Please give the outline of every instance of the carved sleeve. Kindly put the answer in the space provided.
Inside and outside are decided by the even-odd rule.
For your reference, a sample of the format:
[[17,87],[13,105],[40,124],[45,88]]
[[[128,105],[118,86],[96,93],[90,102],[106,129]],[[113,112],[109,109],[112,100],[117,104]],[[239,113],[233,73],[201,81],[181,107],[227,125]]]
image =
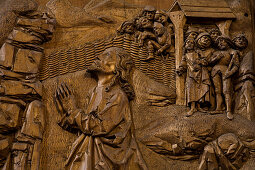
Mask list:
[[128,101],[124,95],[122,94],[116,94],[110,99],[103,110],[97,113],[94,113],[86,114],[80,109],[78,109],[68,116],[64,116],[60,122],[60,126],[66,129],[70,128],[77,129],[88,135],[97,136],[102,136],[107,135],[116,129],[122,127],[121,130],[122,131],[120,134],[126,133],[130,126],[129,123],[125,124],[127,125],[122,125],[124,122],[131,122],[130,114],[130,110],[128,105]]
[[180,68],[182,68],[186,70],[187,68],[187,62],[186,55],[183,55],[180,65]]

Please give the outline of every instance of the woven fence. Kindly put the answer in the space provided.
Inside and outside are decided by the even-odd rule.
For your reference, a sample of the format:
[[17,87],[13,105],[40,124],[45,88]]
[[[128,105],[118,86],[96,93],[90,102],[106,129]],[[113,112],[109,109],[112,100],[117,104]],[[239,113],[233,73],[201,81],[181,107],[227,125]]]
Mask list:
[[96,56],[102,53],[106,49],[112,47],[119,47],[124,49],[130,54],[132,58],[136,68],[154,80],[172,88],[175,88],[175,59],[174,55],[170,55],[166,58],[162,58],[158,56],[151,60],[147,61],[145,60],[148,55],[148,51],[146,47],[139,47],[138,43],[124,36],[118,36],[109,40],[100,41],[93,43],[85,44],[84,46],[73,49],[64,50],[55,52],[50,55],[44,57],[41,63],[39,76],[41,81],[58,76],[65,74],[74,72],[84,70],[91,65]]

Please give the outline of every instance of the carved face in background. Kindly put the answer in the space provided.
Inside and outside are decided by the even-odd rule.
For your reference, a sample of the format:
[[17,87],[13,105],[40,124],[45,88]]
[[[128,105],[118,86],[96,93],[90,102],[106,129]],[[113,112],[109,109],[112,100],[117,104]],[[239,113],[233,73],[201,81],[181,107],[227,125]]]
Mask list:
[[188,50],[193,50],[195,46],[195,40],[193,39],[187,39],[185,43],[185,49]]
[[238,36],[234,38],[233,41],[233,42],[237,48],[242,49],[243,49],[247,48],[248,44],[248,40],[243,36]]
[[138,21],[139,27],[142,28],[153,28],[153,25],[152,20],[151,22],[148,18],[144,17],[141,17]]
[[154,20],[155,16],[156,10],[154,7],[150,6],[146,6],[144,9],[143,13],[144,14],[142,15],[150,20]]
[[197,42],[200,47],[207,48],[211,46],[211,39],[209,35],[205,35],[201,36],[200,38],[198,38]]
[[220,50],[224,50],[229,48],[229,45],[227,39],[223,38],[218,38],[217,41],[218,47]]
[[88,71],[93,72],[99,72],[109,74],[113,74],[115,72],[116,68],[117,59],[115,50],[114,50],[111,48],[110,48],[106,50],[100,55],[99,55],[92,65],[88,68]]
[[155,19],[156,21],[162,23],[162,24],[167,22],[168,18],[168,16],[167,15],[162,13],[163,12],[156,12]]
[[165,27],[160,23],[155,22],[154,25],[153,30],[154,28],[154,33],[158,36],[160,36],[164,34],[165,32]]
[[198,35],[198,33],[196,32],[191,32],[187,33],[187,38],[189,38],[196,39]]
[[210,33],[210,35],[213,41],[217,41],[216,40],[220,35],[221,37],[221,32],[218,30],[212,30]]

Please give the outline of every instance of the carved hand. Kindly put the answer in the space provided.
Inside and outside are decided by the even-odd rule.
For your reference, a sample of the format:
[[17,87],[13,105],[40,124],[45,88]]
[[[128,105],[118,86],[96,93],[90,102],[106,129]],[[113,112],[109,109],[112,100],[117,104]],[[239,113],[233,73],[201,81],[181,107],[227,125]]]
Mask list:
[[201,58],[199,62],[199,64],[203,66],[207,66],[208,65],[208,61],[204,58]]
[[214,63],[221,59],[221,58],[225,56],[221,53],[216,53],[216,55],[215,53],[209,61],[209,63]]
[[181,66],[177,69],[176,70],[176,74],[177,72],[178,76],[180,76],[184,73],[185,69]]
[[139,40],[138,38],[138,46],[141,47],[144,45],[144,41],[141,39]]
[[76,104],[74,97],[74,96],[69,89],[66,84],[61,84],[61,85],[56,91],[56,98],[60,104],[62,108],[68,115],[72,113],[73,111],[77,109]]
[[230,71],[226,71],[226,72],[223,78],[224,80],[229,78],[230,76],[231,78],[232,72]]
[[157,55],[159,55],[163,53],[164,49],[162,48],[161,48],[157,51]]

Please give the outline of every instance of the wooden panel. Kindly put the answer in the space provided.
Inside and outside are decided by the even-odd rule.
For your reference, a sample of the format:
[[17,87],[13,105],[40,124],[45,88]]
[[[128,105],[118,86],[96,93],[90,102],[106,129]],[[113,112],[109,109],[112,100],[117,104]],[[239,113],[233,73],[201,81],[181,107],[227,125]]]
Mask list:
[[229,7],[225,0],[179,0],[179,1],[181,5],[190,6],[194,6],[209,7]]
[[190,12],[210,12],[217,13],[217,12],[221,13],[223,12],[228,13],[232,13],[231,9],[230,8],[222,7],[202,7],[186,6],[182,5],[182,9],[185,11]]
[[185,15],[188,17],[197,17],[212,18],[227,18],[232,19],[236,18],[234,14],[232,13],[220,13],[204,12],[185,12]]

